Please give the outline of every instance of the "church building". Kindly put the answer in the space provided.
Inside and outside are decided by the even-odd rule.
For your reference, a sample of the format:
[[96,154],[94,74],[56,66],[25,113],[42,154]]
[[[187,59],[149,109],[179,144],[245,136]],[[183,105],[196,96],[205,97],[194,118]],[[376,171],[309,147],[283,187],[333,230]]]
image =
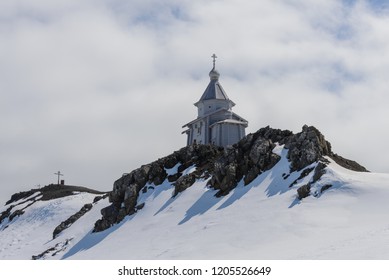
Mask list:
[[248,125],[248,121],[231,111],[235,103],[229,99],[219,81],[220,74],[215,68],[216,54],[212,56],[213,60],[213,67],[209,74],[210,81],[199,101],[194,104],[198,110],[198,115],[196,119],[184,125],[183,128],[187,128],[183,133],[187,133],[187,145],[196,144],[211,144],[224,147],[232,146],[245,136],[245,129]]

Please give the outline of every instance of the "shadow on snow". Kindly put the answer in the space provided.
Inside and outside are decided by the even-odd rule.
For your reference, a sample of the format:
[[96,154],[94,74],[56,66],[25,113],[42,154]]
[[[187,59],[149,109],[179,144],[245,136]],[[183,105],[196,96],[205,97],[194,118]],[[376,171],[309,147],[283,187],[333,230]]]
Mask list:
[[220,198],[215,197],[216,190],[208,190],[187,210],[184,219],[177,224],[181,225],[185,223],[191,219],[195,216],[204,214],[220,201]]
[[127,216],[123,221],[118,224],[114,225],[107,229],[101,232],[98,232],[92,233],[92,230],[87,233],[78,243],[71,247],[69,251],[63,255],[64,256],[60,259],[66,259],[78,253],[78,252],[85,251],[93,247],[102,241],[108,236],[112,233],[117,230],[126,222],[131,220],[134,216],[134,215],[130,216]]

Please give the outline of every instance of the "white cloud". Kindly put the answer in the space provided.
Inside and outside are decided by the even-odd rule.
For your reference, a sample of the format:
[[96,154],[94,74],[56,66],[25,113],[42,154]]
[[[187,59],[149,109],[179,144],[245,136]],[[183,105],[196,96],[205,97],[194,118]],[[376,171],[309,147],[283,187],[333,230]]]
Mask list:
[[219,56],[217,67],[221,73],[221,82],[231,99],[237,103],[236,112],[249,120],[249,131],[254,131],[266,125],[298,131],[304,123],[316,125],[332,143],[335,152],[359,161],[371,170],[389,172],[389,165],[382,153],[382,144],[389,141],[387,105],[389,59],[388,12],[361,1],[345,5],[346,1],[308,1],[304,0],[252,1],[224,0],[220,1],[128,1],[39,1],[3,1],[0,5],[0,162],[1,192],[9,195],[16,190],[54,182],[54,173],[59,169],[63,172],[68,183],[86,185],[102,189],[110,189],[114,180],[123,173],[165,155],[185,145],[185,137],[181,134],[181,126],[196,116],[194,104],[201,95],[207,84],[211,61],[210,55],[214,52]]

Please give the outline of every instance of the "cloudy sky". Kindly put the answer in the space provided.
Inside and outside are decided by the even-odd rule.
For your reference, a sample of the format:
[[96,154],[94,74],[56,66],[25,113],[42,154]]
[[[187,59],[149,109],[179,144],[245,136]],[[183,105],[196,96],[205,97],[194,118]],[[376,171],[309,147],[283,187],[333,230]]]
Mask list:
[[2,0],[0,4],[0,203],[5,202],[12,193],[57,181],[54,172],[61,170],[67,184],[90,186],[103,190],[110,190],[114,181],[122,174],[181,148],[186,142],[181,126],[196,117],[197,111],[193,105],[200,97],[209,82],[208,73],[212,66],[211,54],[218,54],[217,68],[221,74],[220,81],[230,98],[237,104],[234,111],[249,121],[248,133],[268,125],[299,132],[304,124],[316,126],[332,144],[336,153],[355,160],[375,172],[389,172],[389,162],[386,145],[389,141],[389,7],[384,1],[334,0],[263,0],[259,1],[225,0],[82,0]]

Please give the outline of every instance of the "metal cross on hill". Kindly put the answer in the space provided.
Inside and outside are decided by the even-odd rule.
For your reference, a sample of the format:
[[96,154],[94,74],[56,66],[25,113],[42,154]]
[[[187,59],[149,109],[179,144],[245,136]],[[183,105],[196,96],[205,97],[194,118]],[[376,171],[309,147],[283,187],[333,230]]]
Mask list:
[[65,175],[60,173],[62,172],[58,171],[57,173],[53,173],[58,176],[58,180],[57,183],[59,186],[60,182],[60,176],[61,176]]

